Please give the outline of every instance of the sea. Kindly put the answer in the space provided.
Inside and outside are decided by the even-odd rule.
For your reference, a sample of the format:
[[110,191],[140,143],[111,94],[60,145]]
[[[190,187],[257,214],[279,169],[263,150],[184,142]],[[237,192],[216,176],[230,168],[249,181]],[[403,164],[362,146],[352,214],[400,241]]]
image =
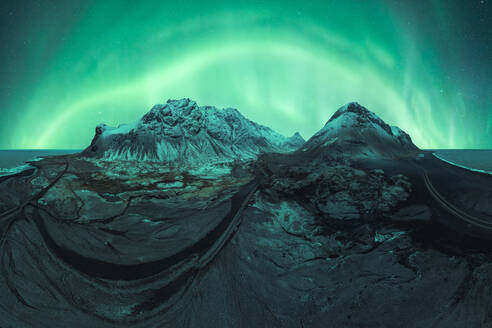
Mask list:
[[492,174],[492,150],[433,150],[433,154],[438,158],[449,163],[469,170],[483,173]]
[[[59,155],[76,153],[82,151],[79,149],[49,149],[43,150],[38,149],[34,150],[0,150],[0,176],[15,174],[30,167],[25,161],[32,161],[47,156]],[[492,150],[449,150],[432,150],[436,157],[451,164],[475,171],[492,174]]]
[[33,150],[23,149],[15,150],[0,150],[0,176],[11,175],[22,171],[29,168],[29,165],[25,161],[33,161],[41,158],[47,156],[70,154],[82,151],[78,149],[39,149]]

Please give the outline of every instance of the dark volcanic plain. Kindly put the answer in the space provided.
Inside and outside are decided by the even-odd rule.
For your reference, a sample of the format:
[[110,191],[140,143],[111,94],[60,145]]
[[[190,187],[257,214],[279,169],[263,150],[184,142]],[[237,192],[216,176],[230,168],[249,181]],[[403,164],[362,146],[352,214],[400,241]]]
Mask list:
[[[326,149],[261,154],[257,159],[195,169],[142,161],[107,161],[75,155],[50,157],[31,163],[36,169],[0,179],[1,266],[0,285],[0,327],[444,327],[492,327],[492,251],[490,247],[492,216],[492,177],[454,167],[435,158],[431,153],[410,149],[407,156],[377,158],[373,156],[353,159],[330,141]],[[356,149],[365,148],[362,140]]]

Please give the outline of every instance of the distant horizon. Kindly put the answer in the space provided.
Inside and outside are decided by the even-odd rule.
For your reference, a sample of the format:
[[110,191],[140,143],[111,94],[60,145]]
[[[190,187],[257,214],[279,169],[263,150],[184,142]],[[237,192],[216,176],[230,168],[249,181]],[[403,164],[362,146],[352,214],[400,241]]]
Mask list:
[[[492,157],[488,153],[492,153],[492,149],[446,149],[420,149],[423,151],[429,151],[434,152],[435,156],[440,159],[453,165],[474,171],[478,171],[483,173],[492,174]],[[14,171],[28,162],[37,158],[45,156],[52,156],[79,153],[85,149],[41,149],[0,149],[0,175]],[[476,152],[477,156],[470,156],[469,152]],[[468,152],[468,156],[464,156],[459,152]]]

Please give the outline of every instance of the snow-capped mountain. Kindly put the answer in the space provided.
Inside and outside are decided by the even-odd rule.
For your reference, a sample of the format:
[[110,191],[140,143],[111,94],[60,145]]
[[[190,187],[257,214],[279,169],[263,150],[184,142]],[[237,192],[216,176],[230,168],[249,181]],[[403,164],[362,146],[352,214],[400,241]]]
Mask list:
[[96,127],[96,133],[90,146],[82,152],[82,156],[102,158],[112,160],[142,160],[178,163],[209,163],[226,161],[238,159],[242,160],[254,158],[261,153],[268,152],[286,152],[296,150],[305,142],[297,133],[292,138],[287,138],[267,127],[246,119],[237,109],[227,108],[220,110],[212,106],[199,106],[193,101],[189,99],[180,100],[168,100],[166,104],[160,104],[156,105],[138,121],[132,124],[125,124],[115,128],[102,124]]
[[301,152],[313,152],[313,154],[319,154],[324,152],[325,157],[358,159],[363,158],[395,158],[411,156],[419,150],[413,143],[409,135],[396,126],[391,126],[387,124],[375,114],[364,107],[353,101],[338,109],[321,130],[311,137],[299,150]]
[[304,145],[306,141],[305,140],[300,134],[301,133],[297,132],[295,134],[288,138],[287,139],[284,143],[284,147],[288,149],[298,149],[303,145]]

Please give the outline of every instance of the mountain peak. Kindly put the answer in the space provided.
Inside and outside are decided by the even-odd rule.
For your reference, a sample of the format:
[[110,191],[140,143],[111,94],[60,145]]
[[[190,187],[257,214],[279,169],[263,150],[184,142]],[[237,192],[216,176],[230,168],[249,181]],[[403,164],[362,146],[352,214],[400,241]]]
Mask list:
[[299,132],[295,132],[292,136],[287,139],[293,141],[295,141],[293,140],[298,141],[304,143],[305,141],[305,140],[301,135]]
[[355,159],[360,158],[391,158],[409,156],[418,149],[413,143],[409,135],[397,127],[393,127],[384,122],[381,118],[371,111],[356,102],[351,102],[339,108],[327,122],[324,127],[311,138],[305,144],[301,149],[303,151],[313,150],[320,151],[323,149],[330,149],[331,154],[343,157]]
[[153,106],[149,112],[142,117],[141,123],[149,125],[160,126],[165,124],[176,125],[179,121],[183,121],[189,118],[194,119],[200,119],[201,117],[197,103],[187,98],[176,100],[169,99],[165,104],[157,104]]
[[132,124],[121,125],[117,128],[109,127],[103,124],[96,127],[96,134],[90,146],[83,152],[84,156],[109,159],[138,160],[145,160],[179,164],[186,163],[190,164],[231,161],[236,159],[245,160],[253,158],[263,152],[283,152],[297,149],[300,144],[290,144],[291,139],[283,136],[269,128],[249,120],[242,115],[237,109],[229,108],[221,109],[211,106],[198,106],[196,102],[188,98],[174,100],[169,100],[164,104],[157,104],[138,121]]
[[188,116],[194,111],[198,109],[199,107],[196,102],[188,98],[181,99],[171,99],[167,100],[166,104],[158,104],[154,105],[148,113],[144,117],[148,116],[152,116],[152,114],[160,114],[166,116],[174,112],[179,112],[184,116]]
[[340,115],[347,112],[351,112],[356,113],[360,115],[367,115],[374,114],[366,108],[361,105],[357,102],[349,102],[343,106],[338,109],[335,113],[330,119],[330,120],[334,119]]
[[338,109],[328,121],[327,124],[335,120],[344,115],[351,115],[357,122],[362,124],[371,122],[379,126],[388,133],[392,134],[391,127],[387,124],[378,116],[373,112],[356,102],[350,102],[343,106]]
[[300,133],[299,132],[295,132],[293,136],[289,137],[292,138],[299,138],[303,140],[304,140],[304,139]]
[[299,132],[296,132],[284,142],[284,146],[287,148],[294,150],[299,148],[303,145],[304,145],[306,141],[305,140],[300,134]]

